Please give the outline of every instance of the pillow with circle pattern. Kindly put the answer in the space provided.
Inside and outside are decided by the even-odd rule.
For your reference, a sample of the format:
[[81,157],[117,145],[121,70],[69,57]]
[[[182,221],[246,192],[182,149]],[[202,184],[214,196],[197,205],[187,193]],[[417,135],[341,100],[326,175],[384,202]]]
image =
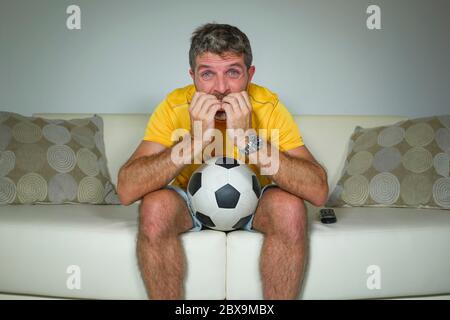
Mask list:
[[26,204],[45,203],[58,204],[67,203],[120,204],[114,185],[111,181],[107,167],[103,137],[103,119],[96,115],[89,118],[66,120],[51,120],[38,117],[26,117],[19,114],[8,112],[0,112],[0,205],[11,204]]
[[356,127],[350,139],[348,154],[342,174],[326,205],[332,207],[370,206],[375,207],[404,207],[450,209],[450,179],[449,175],[450,161],[450,115],[405,120],[392,125],[372,128],[366,128]]

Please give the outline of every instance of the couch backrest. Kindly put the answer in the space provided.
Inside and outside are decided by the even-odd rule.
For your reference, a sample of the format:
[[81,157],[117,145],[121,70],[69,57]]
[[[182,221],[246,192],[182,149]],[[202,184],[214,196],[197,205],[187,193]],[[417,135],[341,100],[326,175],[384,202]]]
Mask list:
[[[304,139],[305,144],[314,156],[326,169],[328,173],[328,179],[331,192],[336,184],[344,164],[349,138],[356,126],[371,127],[394,123],[407,118],[399,116],[369,116],[327,115],[295,115],[294,117]],[[104,119],[104,130],[106,154],[112,181],[116,185],[118,172],[122,164],[127,161],[142,139],[144,135],[145,128],[149,118],[150,114],[98,114]],[[92,116],[92,114],[34,114],[38,116],[54,119],[68,119]]]

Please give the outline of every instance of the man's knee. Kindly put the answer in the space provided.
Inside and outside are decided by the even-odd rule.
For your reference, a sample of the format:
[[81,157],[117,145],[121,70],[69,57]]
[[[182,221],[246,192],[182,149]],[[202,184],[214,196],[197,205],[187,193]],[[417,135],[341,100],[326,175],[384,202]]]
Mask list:
[[180,196],[173,190],[161,189],[150,193],[144,196],[139,207],[139,229],[140,233],[151,239],[159,239],[170,236],[176,235],[187,230],[192,227],[192,221],[187,211],[187,208]]
[[264,199],[262,204],[264,212],[263,214],[267,215],[268,219],[264,219],[266,225],[262,227],[265,229],[265,233],[276,235],[285,239],[286,241],[293,242],[304,240],[307,230],[307,210],[303,200],[296,196],[279,188],[269,188],[264,194]]

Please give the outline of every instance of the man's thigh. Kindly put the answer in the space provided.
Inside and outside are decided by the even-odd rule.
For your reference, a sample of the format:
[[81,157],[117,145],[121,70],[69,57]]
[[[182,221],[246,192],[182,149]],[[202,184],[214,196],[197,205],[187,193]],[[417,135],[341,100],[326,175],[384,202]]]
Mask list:
[[[304,200],[282,189],[275,185],[272,185],[269,191],[261,195],[252,223],[252,229],[255,231],[264,232],[274,228],[286,231],[298,225],[300,228],[306,220],[306,208],[304,202]],[[286,225],[285,221],[290,221]]]
[[171,185],[167,185],[164,189],[175,191],[181,199],[183,203],[186,207],[187,211],[191,218],[193,227],[187,231],[199,231],[202,229],[202,225],[195,215],[195,213],[192,208],[191,204],[186,191],[180,187]]
[[183,198],[179,193],[172,189],[164,188],[149,193],[144,196],[139,207],[139,223],[140,227],[145,233],[149,226],[153,226],[155,231],[167,228],[175,230],[180,233],[191,230],[193,224],[190,215],[188,207]]
[[256,215],[256,214],[261,203],[263,198],[266,191],[272,188],[280,188],[275,184],[266,184],[261,190],[260,201],[259,199],[258,205],[256,209],[248,223],[242,229],[244,230],[256,232],[257,230],[254,229],[253,226]]

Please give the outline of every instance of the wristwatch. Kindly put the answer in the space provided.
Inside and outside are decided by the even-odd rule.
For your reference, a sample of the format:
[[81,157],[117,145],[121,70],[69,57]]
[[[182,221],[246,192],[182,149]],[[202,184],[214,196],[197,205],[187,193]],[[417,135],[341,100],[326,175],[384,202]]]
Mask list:
[[245,147],[239,149],[239,152],[246,155],[246,156],[259,150],[262,146],[262,138],[261,138],[255,134],[251,134],[249,135],[248,136],[248,141]]

